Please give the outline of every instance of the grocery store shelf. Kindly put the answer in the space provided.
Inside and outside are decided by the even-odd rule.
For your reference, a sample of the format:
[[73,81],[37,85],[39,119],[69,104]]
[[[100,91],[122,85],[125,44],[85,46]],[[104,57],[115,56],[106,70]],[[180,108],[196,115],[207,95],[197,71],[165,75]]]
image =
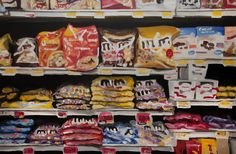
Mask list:
[[153,75],[169,75],[177,73],[175,69],[169,70],[161,70],[142,68],[136,68],[108,67],[99,67],[96,69],[92,71],[86,72],[78,72],[66,70],[65,68],[54,68],[34,67],[0,67],[0,74],[4,76],[14,76],[17,74],[29,75],[34,76],[54,75],[121,75],[119,74],[126,75],[146,76]]
[[117,116],[134,116],[138,113],[148,113],[153,116],[167,116],[172,115],[175,113],[173,112],[167,112],[149,111],[140,111],[136,109],[122,109],[96,110],[68,110],[50,109],[11,109],[3,108],[1,109],[0,110],[0,116],[15,116],[19,115],[28,116],[57,116],[61,118],[64,118],[68,116],[85,116],[98,115],[103,112],[107,112],[108,111],[112,113],[112,115]]
[[236,16],[236,9],[177,9],[176,14],[177,17],[197,17],[195,16],[202,17],[207,17],[216,18],[220,18],[224,16]]
[[62,17],[69,18],[86,17],[91,18],[102,19],[108,17],[131,17],[136,18],[153,17],[172,18],[173,18],[175,14],[175,10],[147,10],[141,9],[127,10],[123,9],[119,10],[115,9],[117,10],[70,10],[41,10],[33,11],[29,10],[25,11],[18,10],[14,11],[9,11],[9,16],[12,17]]
[[215,99],[210,100],[169,100],[178,108],[183,108],[187,109],[192,107],[193,106],[213,106],[221,108],[230,109],[232,109],[235,105],[236,107],[236,99]]
[[[103,147],[104,148],[111,148],[116,150],[117,151],[128,151],[139,152],[142,147],[149,147],[153,150],[151,151],[161,151],[170,152],[174,152],[174,148],[172,147],[167,147],[149,146],[131,145],[104,145],[102,146],[77,146],[78,151],[101,151]],[[0,151],[25,151],[23,150],[27,148],[31,148],[35,151],[63,151],[65,146],[61,145],[53,145],[41,144],[37,145],[31,144],[21,144],[3,145],[4,144],[0,145]]]

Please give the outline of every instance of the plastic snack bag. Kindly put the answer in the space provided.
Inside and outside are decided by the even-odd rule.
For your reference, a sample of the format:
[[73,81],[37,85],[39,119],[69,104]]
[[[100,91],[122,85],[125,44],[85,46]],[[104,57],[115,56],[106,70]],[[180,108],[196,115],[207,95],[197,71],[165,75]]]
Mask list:
[[17,48],[13,55],[13,57],[14,65],[19,66],[30,66],[30,67],[34,66],[38,66],[39,62],[38,58],[38,54],[36,44],[36,42],[34,38],[29,38],[25,37],[27,38],[22,38],[17,40],[16,45],[17,43]]
[[4,102],[1,104],[1,108],[17,108],[32,109],[48,109],[53,108],[52,102],[50,101],[41,102],[37,101],[17,101],[13,102]]
[[3,6],[7,8],[14,8],[18,7],[19,1],[17,0],[2,0]]
[[4,102],[2,101],[8,101],[17,100],[19,95],[19,90],[13,87],[5,87],[1,89],[0,96],[0,101]]
[[136,0],[136,8],[139,9],[151,9],[164,10],[162,9],[174,10],[176,6],[176,1],[174,0]]
[[215,139],[199,139],[198,141],[201,143],[202,147],[202,154],[217,154],[217,144]]
[[224,4],[224,0],[201,0],[201,8],[208,8],[212,9],[223,8]]
[[236,0],[224,0],[224,8],[236,8]]
[[64,29],[59,29],[59,30],[51,32],[41,32],[37,35],[37,39],[39,52],[39,63],[41,67],[63,67],[65,66],[65,62],[64,55],[62,49],[62,40],[61,42],[63,31],[64,33]]
[[100,0],[102,1],[101,5],[102,3],[102,9],[135,9],[135,0]]
[[178,8],[179,9],[200,9],[201,5],[201,1],[199,0],[177,0]]
[[63,35],[63,44],[64,54],[66,61],[66,65],[67,69],[75,71],[80,71],[84,72],[86,71],[90,71],[96,68],[98,64],[99,46],[99,41],[97,29],[95,26],[82,27],[76,28],[69,24]]
[[0,38],[0,66],[11,66],[12,62],[11,53],[9,50],[10,46],[9,48],[9,45],[14,42],[12,40],[10,34],[6,34],[1,37]]
[[35,100],[42,101],[52,101],[52,91],[42,88],[38,88],[40,89],[30,90],[22,93],[20,97],[20,100],[25,101],[31,101]]
[[146,27],[138,28],[139,34],[139,36],[137,42],[137,47],[136,60],[135,67],[140,67],[157,68],[161,69],[174,68],[176,65],[173,59],[173,50],[172,41],[178,34],[180,30],[178,28],[169,26],[157,26],[155,27]]
[[133,66],[134,60],[134,52],[136,36],[137,33],[135,29],[116,30],[114,29],[101,29],[99,30],[101,37],[101,49],[102,55],[103,65],[107,66],[111,66],[126,67]]
[[101,0],[50,0],[50,5],[51,9],[56,9],[56,10],[60,9],[65,10],[72,10],[89,9],[101,9]]
[[47,9],[45,10],[49,9],[49,0],[21,0],[21,8],[28,10],[43,10]]
[[231,57],[236,56],[236,27],[225,27],[225,45],[224,56],[227,57]]

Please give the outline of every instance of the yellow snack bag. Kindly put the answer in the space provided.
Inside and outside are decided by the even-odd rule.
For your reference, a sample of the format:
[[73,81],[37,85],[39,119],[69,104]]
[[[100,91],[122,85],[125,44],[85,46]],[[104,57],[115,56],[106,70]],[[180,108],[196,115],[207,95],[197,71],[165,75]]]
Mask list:
[[217,144],[215,139],[199,139],[199,141],[202,145],[202,154],[217,154]]
[[92,100],[93,101],[100,101],[115,102],[126,102],[133,101],[134,97],[135,96],[131,97],[109,97],[105,96],[93,95]]
[[30,101],[34,100],[43,101],[51,101],[52,99],[52,93],[51,91],[46,89],[40,88],[41,89],[30,90],[22,93],[20,97],[20,100],[25,101]]
[[14,102],[4,102],[1,104],[1,108],[16,108],[31,109],[46,109],[53,108],[52,103],[51,101],[45,102],[33,101],[27,102],[29,101],[18,101]]
[[92,108],[95,109],[109,108],[113,108],[111,107],[116,108],[129,109],[133,109],[135,105],[133,102],[124,102],[120,103],[116,102],[103,102],[95,101],[91,101],[90,104],[92,104]]
[[9,51],[9,44],[13,42],[11,38],[10,34],[6,34],[1,37],[0,38],[0,66],[11,66],[12,62],[11,53]]
[[164,69],[169,68],[174,68],[176,65],[173,59],[173,47],[172,42],[174,38],[178,35],[180,31],[178,28],[170,26],[155,26],[153,27],[142,27],[138,28],[139,36],[138,35],[137,45],[137,49],[135,67],[143,67]]

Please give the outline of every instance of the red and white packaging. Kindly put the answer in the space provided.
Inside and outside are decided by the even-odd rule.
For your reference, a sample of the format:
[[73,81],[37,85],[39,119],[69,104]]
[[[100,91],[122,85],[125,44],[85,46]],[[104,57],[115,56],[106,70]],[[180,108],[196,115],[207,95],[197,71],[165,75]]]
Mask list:
[[85,72],[86,71],[90,71],[96,68],[98,64],[99,48],[99,39],[98,32],[96,26],[80,27],[77,28],[72,26],[73,25],[68,25],[68,26],[63,35],[63,48],[64,56],[66,60],[66,68],[70,70],[77,71]]
[[236,8],[236,0],[224,0],[224,7],[227,8]]
[[102,0],[102,9],[134,9],[136,8],[135,4],[135,0]]
[[216,97],[217,89],[218,85],[218,81],[214,80],[205,80],[203,81],[199,81],[197,82],[196,95],[196,99],[199,100],[208,100],[215,99]]
[[186,151],[187,153],[185,154],[202,154],[202,148],[201,143],[197,142],[198,141],[190,140],[192,141],[187,141],[186,144]]
[[21,0],[21,8],[27,10],[45,10],[49,9],[49,0]]

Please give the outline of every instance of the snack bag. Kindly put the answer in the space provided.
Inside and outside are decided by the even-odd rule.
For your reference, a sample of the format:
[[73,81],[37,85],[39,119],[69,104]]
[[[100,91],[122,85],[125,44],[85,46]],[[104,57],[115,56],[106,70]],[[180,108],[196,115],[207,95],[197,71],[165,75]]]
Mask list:
[[102,4],[101,2],[102,6],[102,9],[135,9],[135,0],[101,0]]
[[201,5],[201,1],[199,0],[177,0],[178,8],[179,9],[200,9]]
[[19,90],[13,87],[5,87],[1,89],[0,94],[0,101],[3,101],[1,102],[6,101],[11,101],[17,99],[18,99],[19,94]]
[[25,37],[25,38],[18,39],[17,43],[16,41],[17,47],[17,48],[13,55],[13,57],[14,65],[19,66],[30,66],[28,67],[38,66],[39,63],[37,50],[36,43],[35,39],[33,38],[29,38]]
[[224,27],[215,27],[207,26],[203,26],[201,27],[197,27],[197,58],[222,58],[224,49]]
[[225,45],[224,56],[227,57],[231,57],[236,56],[236,27],[225,27]]
[[201,8],[207,8],[212,9],[223,8],[224,4],[224,0],[201,0]]
[[186,141],[186,149],[187,153],[185,154],[204,154],[202,152],[202,148],[201,143],[198,142],[194,140],[190,140],[192,141]]
[[49,0],[21,0],[21,7],[22,9],[35,10],[43,10],[47,9],[45,10],[49,9]]
[[4,102],[1,104],[1,108],[19,108],[23,109],[21,108],[26,109],[49,109],[53,108],[52,103],[51,101],[46,101],[42,102],[36,101],[15,101],[13,102]]
[[217,154],[217,144],[215,139],[199,139],[198,141],[201,143],[202,147],[202,154]]
[[41,89],[30,90],[22,93],[20,97],[20,100],[25,101],[31,101],[35,100],[42,101],[52,101],[52,91],[46,89],[40,88]]
[[101,37],[101,50],[103,65],[107,66],[111,66],[126,67],[133,66],[134,60],[134,50],[135,46],[136,34],[137,33],[135,29],[116,30],[114,29],[101,29],[99,30]]
[[17,0],[2,0],[3,6],[7,8],[16,8],[18,5],[19,1]]
[[50,5],[51,9],[56,9],[56,10],[60,9],[65,10],[72,10],[89,9],[101,9],[101,4],[100,0],[72,0],[74,1],[68,0],[50,0]]
[[1,37],[0,38],[0,66],[11,66],[12,62],[11,54],[9,50],[9,45],[14,42],[12,40],[10,34],[6,34]]
[[174,0],[136,0],[136,8],[139,9],[156,9],[160,10],[163,9],[174,10],[176,6],[176,1]]
[[67,63],[66,62],[66,67],[70,70],[86,72],[84,71],[90,71],[96,68],[98,64],[99,48],[99,41],[98,34],[97,30],[95,26],[82,27],[76,28],[69,24],[63,35],[63,49],[65,58]]
[[134,86],[134,81],[132,77],[126,76],[120,76],[114,77],[116,76],[105,77],[99,77],[92,81],[91,91],[106,90],[113,90],[118,91],[129,90],[133,90]]
[[137,42],[137,47],[136,60],[135,67],[143,67],[164,69],[169,68],[174,68],[176,65],[173,59],[173,51],[172,40],[178,35],[179,31],[179,29],[175,27],[167,26],[157,26],[153,27],[146,27],[138,28],[139,34],[139,36]]
[[174,54],[174,58],[177,59],[191,58],[195,58],[196,54],[197,43],[196,40],[196,29],[194,28],[180,28],[180,35],[173,40]]
[[224,8],[236,8],[236,0],[224,0]]

